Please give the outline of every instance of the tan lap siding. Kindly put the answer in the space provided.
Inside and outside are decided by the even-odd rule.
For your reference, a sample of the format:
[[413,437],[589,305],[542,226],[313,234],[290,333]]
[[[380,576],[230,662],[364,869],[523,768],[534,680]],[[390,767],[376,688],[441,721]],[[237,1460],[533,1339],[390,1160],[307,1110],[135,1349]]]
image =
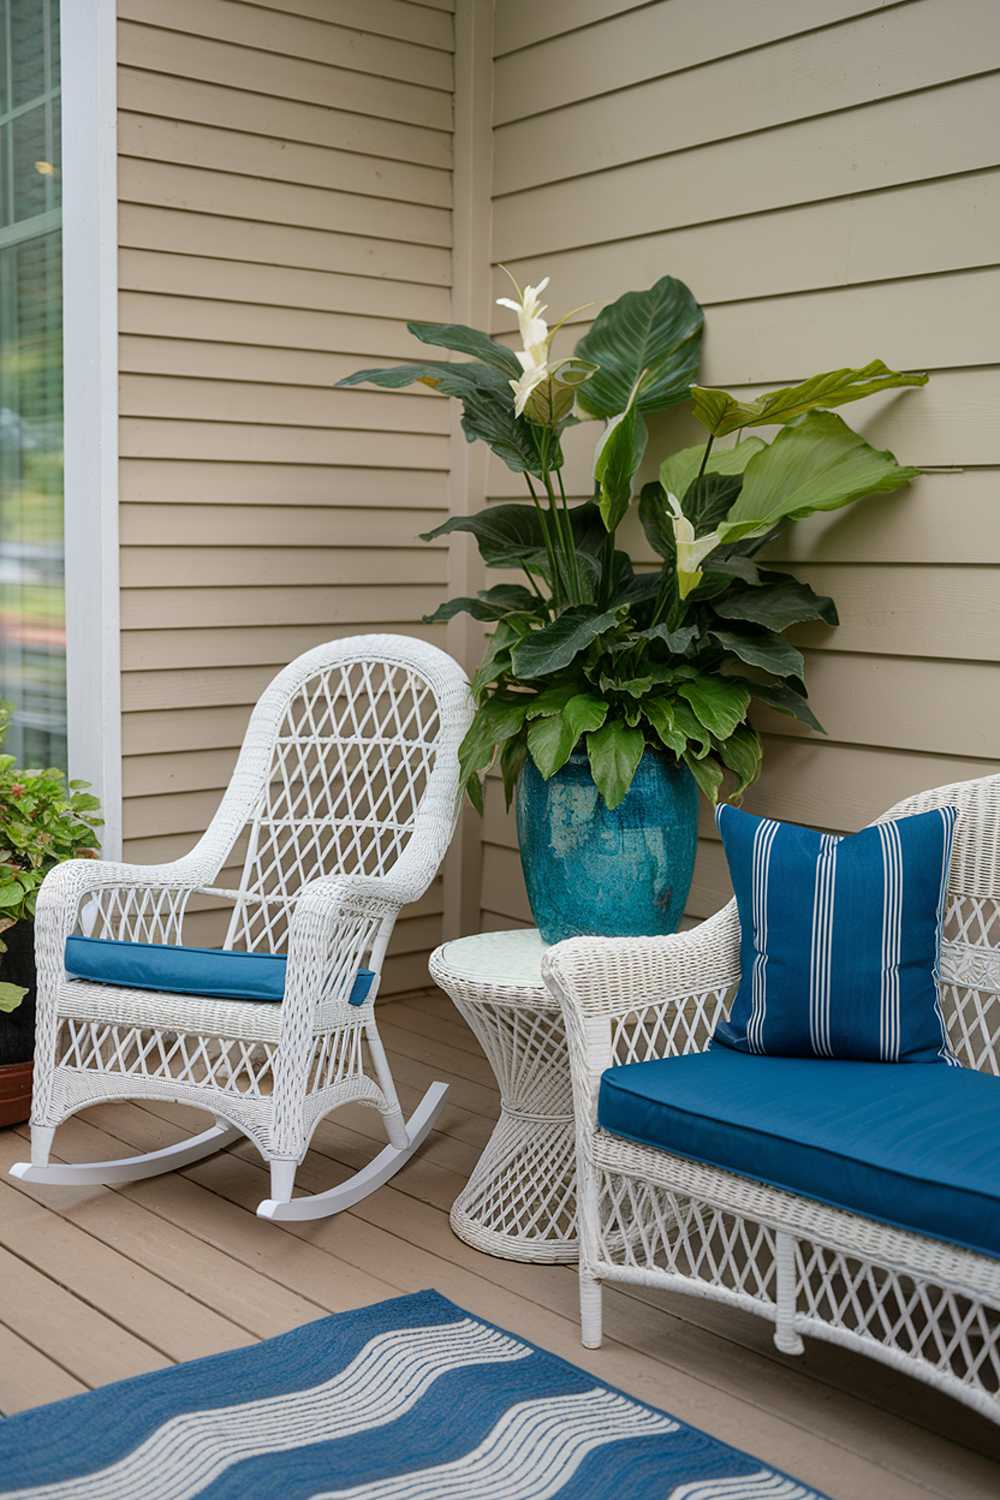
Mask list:
[[[404,329],[407,318],[446,319],[451,307],[452,24],[451,4],[387,0],[119,0],[120,426],[124,825],[127,857],[156,861],[181,853],[205,827],[228,780],[252,703],[281,664],[321,640],[382,628],[443,642],[443,632],[419,623],[445,589],[447,552],[417,539],[446,512],[449,457],[448,407],[430,394],[335,391],[334,381],[365,363],[406,356],[418,347]],[[441,891],[439,882],[400,923],[382,990],[389,993],[426,983],[426,954],[440,936]],[[189,941],[219,941],[223,915],[206,900],[191,918]]]
[[[984,127],[1000,110],[1000,9],[990,0],[916,0],[885,6],[866,0],[741,0],[555,3],[511,0],[497,10],[493,260],[509,264],[522,281],[552,274],[552,308],[606,302],[669,271],[689,282],[708,312],[703,379],[749,392],[878,355],[901,368],[928,368],[932,383],[920,393],[878,398],[847,413],[872,441],[932,470],[906,492],[802,525],[775,555],[839,602],[842,627],[803,631],[812,701],[829,734],[818,739],[777,714],[760,718],[767,738],[766,773],[747,801],[754,810],[831,829],[852,830],[910,791],[995,770],[1000,746],[1000,419],[1000,269],[1000,135]],[[529,921],[512,824],[493,783],[486,810],[482,900],[484,926]],[[728,898],[728,876],[710,819],[705,816],[689,915],[705,916]],[[594,435],[589,427],[569,436],[573,493],[586,495]],[[654,436],[653,448],[697,439],[692,423],[670,418]],[[516,478],[493,465],[491,498],[521,497]],[[638,555],[652,559],[636,527],[630,537]]]

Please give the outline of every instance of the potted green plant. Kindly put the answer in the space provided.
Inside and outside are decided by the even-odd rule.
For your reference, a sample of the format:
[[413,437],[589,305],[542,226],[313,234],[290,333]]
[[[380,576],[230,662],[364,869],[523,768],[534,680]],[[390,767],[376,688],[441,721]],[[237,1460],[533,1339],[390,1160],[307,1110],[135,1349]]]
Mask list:
[[[520,569],[524,582],[503,581],[471,598],[452,599],[427,618],[444,622],[462,610],[494,626],[472,685],[477,713],[460,751],[463,786],[482,811],[482,776],[498,759],[508,804],[516,794],[522,864],[535,919],[548,942],[580,932],[635,934],[673,931],[684,909],[694,865],[698,795],[739,797],[760,773],[762,750],[751,707],[760,702],[821,729],[807,702],[802,653],[784,637],[787,628],[812,619],[837,624],[835,604],[789,574],[760,563],[760,551],[794,520],[906,485],[918,471],[871,447],[833,409],[881,390],[925,384],[927,374],[895,372],[881,362],[828,372],[748,402],[697,383],[703,312],[686,285],[666,275],[646,292],[629,292],[601,311],[571,355],[556,358],[553,341],[566,319],[550,328],[540,298],[548,279],[500,301],[517,315],[521,347],[515,350],[468,326],[409,323],[417,339],[467,357],[361,371],[339,382],[398,388],[418,381],[461,401],[467,440],[482,440],[525,482],[530,502],[492,505],[478,514],[453,517],[426,536],[471,532],[487,568]],[[706,441],[663,458],[657,478],[639,486],[650,415],[689,401]],[[561,438],[572,425],[604,422],[595,450],[592,499],[569,503]],[[615,538],[634,501],[658,567],[637,569]]]
[[[97,854],[100,804],[83,781],[68,781],[58,769],[18,769],[13,755],[0,754],[0,1127],[26,1120],[30,1112],[36,988],[33,921],[38,889],[49,870],[64,860]],[[10,706],[0,703],[0,744],[10,724]]]

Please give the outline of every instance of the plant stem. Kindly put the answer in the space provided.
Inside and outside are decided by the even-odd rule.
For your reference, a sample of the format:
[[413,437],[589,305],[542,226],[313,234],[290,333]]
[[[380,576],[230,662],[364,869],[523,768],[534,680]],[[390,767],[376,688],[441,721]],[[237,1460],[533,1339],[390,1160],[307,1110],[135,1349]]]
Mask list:
[[556,553],[548,524],[549,518],[533,485],[529,474],[525,472],[525,480],[538,514],[546,551],[548,558],[551,577],[552,605],[557,610],[561,602],[564,591]]
[[614,557],[614,533],[608,533],[604,540],[601,555],[601,574],[598,597],[598,606],[601,611],[606,610],[610,602],[613,563]]
[[[579,603],[583,602],[582,582],[569,508],[560,467],[552,471],[556,475],[562,506],[562,521],[567,563],[569,567],[575,595],[575,602]],[[553,506],[555,501],[553,496]]]
[[547,609],[549,601],[546,600],[533,575],[527,566],[522,565],[522,570],[524,573],[530,588],[534,593],[538,599]]
[[665,565],[661,571],[661,578],[656,597],[654,611],[648,628],[652,629],[659,621],[668,601],[669,583],[668,569]]
[[706,465],[715,440],[714,434],[710,433],[705,448],[698,473],[697,478],[701,478],[705,471]]
[[559,511],[559,503],[552,485],[552,471],[559,477],[559,487],[562,487],[562,476],[557,469],[549,469],[547,462],[549,458],[549,444],[546,439],[546,467],[542,476],[549,501],[550,510],[555,521],[562,549],[562,559],[573,596],[571,603],[580,604],[580,570],[573,541],[573,528],[570,524],[570,510],[563,495],[564,507]]

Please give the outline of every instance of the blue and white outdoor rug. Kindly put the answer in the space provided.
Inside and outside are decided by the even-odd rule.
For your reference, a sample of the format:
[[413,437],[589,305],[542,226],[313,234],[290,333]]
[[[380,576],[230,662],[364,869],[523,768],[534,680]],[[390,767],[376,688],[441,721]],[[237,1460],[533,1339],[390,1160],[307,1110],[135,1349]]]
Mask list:
[[815,1490],[595,1379],[592,1375],[471,1315],[430,1290],[318,1321],[259,1344],[141,1376],[0,1421],[0,1495],[57,1500],[307,1500],[549,1500],[825,1500]]

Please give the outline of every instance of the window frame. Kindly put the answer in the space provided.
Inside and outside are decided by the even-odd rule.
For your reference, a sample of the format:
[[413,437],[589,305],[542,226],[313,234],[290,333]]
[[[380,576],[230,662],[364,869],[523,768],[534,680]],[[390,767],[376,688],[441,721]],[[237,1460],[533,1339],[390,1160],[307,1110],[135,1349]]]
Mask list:
[[71,776],[88,780],[101,800],[105,822],[102,841],[104,858],[120,859],[122,834],[122,771],[118,447],[117,61],[116,0],[61,4],[62,68],[64,479],[64,530],[68,757]]

